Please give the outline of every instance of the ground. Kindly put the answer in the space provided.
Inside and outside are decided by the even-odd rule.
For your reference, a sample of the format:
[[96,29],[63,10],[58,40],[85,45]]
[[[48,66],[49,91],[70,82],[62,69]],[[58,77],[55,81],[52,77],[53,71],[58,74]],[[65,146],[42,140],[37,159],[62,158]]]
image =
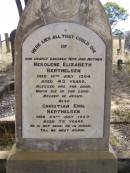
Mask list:
[[123,69],[121,72],[117,70],[115,70],[115,65],[113,65],[113,70],[112,89],[112,93],[111,112],[111,122],[115,122],[118,124],[112,125],[111,126],[111,135],[113,135],[113,141],[112,143],[117,152],[119,153],[123,151],[130,150],[130,72],[129,65],[125,65],[124,64]]
[[[130,64],[127,63],[129,59],[128,57],[125,57],[123,51],[121,54],[117,55],[116,49],[118,48],[118,40],[114,40],[113,44],[114,46],[113,67],[112,86],[112,91],[111,112],[111,133],[110,142],[112,145],[115,151],[119,154],[123,151],[130,151],[130,100]],[[6,52],[4,48],[3,51],[0,55],[0,83],[2,84],[3,80],[5,79],[12,78],[13,70],[13,69],[11,65],[11,54]],[[14,107],[15,103],[14,98],[14,94],[9,94],[4,97],[0,102],[0,117],[4,117],[8,115],[14,115]],[[117,69],[117,61],[118,59],[122,59],[126,64],[122,64],[122,69],[120,70]],[[124,42],[122,40],[122,48]]]
[[[113,54],[113,68],[112,83],[112,87],[111,94],[112,92],[111,98],[112,96],[111,107],[111,123],[112,121],[111,128],[111,136],[110,140],[116,152],[119,154],[125,151],[126,152],[130,151],[130,106],[130,66],[129,61],[130,63],[130,57],[124,55],[126,54],[122,51],[120,54],[117,54],[116,50],[118,47],[118,39],[113,41],[113,47],[114,45]],[[123,62],[122,67],[120,70],[118,69],[117,64],[118,59],[122,59]],[[123,50],[124,44],[124,40],[122,40],[122,50]]]

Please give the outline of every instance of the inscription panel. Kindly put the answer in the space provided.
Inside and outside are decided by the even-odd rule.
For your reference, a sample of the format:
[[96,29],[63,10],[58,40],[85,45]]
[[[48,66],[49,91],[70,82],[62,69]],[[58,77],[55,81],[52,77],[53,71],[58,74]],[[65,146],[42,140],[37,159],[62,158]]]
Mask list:
[[69,139],[92,138],[103,138],[104,116],[104,106],[105,84],[105,55],[106,51],[105,44],[99,36],[91,30],[78,24],[70,23],[55,23],[39,28],[26,38],[23,44],[22,51],[22,134],[23,138],[57,139]]

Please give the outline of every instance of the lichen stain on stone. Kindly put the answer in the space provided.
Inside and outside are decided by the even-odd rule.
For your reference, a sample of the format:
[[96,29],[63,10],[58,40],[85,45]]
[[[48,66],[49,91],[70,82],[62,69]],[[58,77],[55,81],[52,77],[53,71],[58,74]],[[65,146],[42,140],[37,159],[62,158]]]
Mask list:
[[[90,26],[94,26],[92,27],[96,29],[94,30],[98,30],[100,34],[104,36],[104,38],[110,38],[111,40],[111,36],[110,27],[109,30],[105,28],[108,28],[109,24],[108,21],[104,20],[106,19],[106,15],[105,15],[102,7],[101,4],[100,5],[98,1],[94,1],[96,2],[92,2],[95,3],[92,7],[90,4],[89,20],[88,25]],[[105,36],[107,35],[108,37]],[[102,17],[102,21],[101,19]]]
[[23,24],[22,25],[24,29],[26,28],[34,22],[38,20],[40,18],[41,14],[42,13],[40,9],[41,9],[41,4],[42,4],[41,0],[36,0],[38,1],[32,1],[30,2],[30,6],[25,9],[24,16],[22,16],[26,18],[23,20]]

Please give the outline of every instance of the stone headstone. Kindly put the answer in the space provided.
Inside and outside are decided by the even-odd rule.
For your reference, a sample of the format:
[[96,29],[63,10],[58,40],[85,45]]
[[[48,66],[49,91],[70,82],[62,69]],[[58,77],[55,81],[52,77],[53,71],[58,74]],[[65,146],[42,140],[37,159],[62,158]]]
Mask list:
[[0,36],[0,54],[2,51],[2,44],[1,33]]
[[16,147],[14,147],[8,159],[7,170],[8,173],[22,172],[27,173],[43,172],[48,173],[67,173],[94,173],[101,172],[116,173],[116,160],[113,154],[109,150],[109,132],[110,110],[111,71],[112,47],[111,40],[112,42],[111,32],[106,15],[103,8],[98,0],[92,1],[70,0],[62,1],[64,0],[31,0],[28,4],[20,21],[16,36]]
[[9,53],[10,51],[9,36],[8,33],[4,33],[5,37],[6,49],[6,53]]
[[124,34],[125,40],[124,48],[125,52],[126,53],[130,53],[130,31],[126,31]]

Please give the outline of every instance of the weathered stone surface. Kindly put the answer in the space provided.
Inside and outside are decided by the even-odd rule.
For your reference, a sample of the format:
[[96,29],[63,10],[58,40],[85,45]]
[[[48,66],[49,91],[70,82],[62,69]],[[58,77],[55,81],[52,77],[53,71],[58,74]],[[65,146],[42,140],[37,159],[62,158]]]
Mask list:
[[[89,173],[115,173],[117,168],[115,156],[109,150],[109,132],[110,110],[111,73],[112,57],[112,43],[111,30],[105,12],[103,8],[98,0],[36,0],[30,0],[24,12],[19,24],[16,36],[16,149],[14,148],[8,159],[7,169],[7,173],[36,173],[38,170],[38,173]],[[36,93],[36,90],[44,82],[40,81],[40,85],[38,75],[48,75],[46,79],[51,79],[47,66],[56,66],[55,71],[60,67],[57,79],[63,81],[64,85],[63,93],[66,92],[65,97],[68,98],[69,94],[67,92],[71,82],[68,78],[64,83],[63,63],[70,63],[69,57],[71,56],[75,65],[79,58],[86,58],[80,62],[79,74],[84,76],[90,72],[90,79],[84,79],[82,83],[87,83],[88,88],[92,90],[84,94],[82,92],[80,99],[69,99],[69,109],[64,109],[72,112],[67,112],[66,115],[72,115],[74,109],[73,104],[77,103],[80,108],[71,119],[77,121],[76,116],[85,116],[85,118],[78,118],[83,121],[73,123],[74,127],[78,130],[79,125],[88,124],[83,128],[84,132],[75,132],[71,131],[73,127],[69,121],[66,123],[64,116],[63,109],[60,109],[60,114],[56,112],[59,108],[45,110],[47,106],[54,104],[58,105],[63,99],[46,99]],[[60,127],[55,128],[51,125],[60,125],[60,121],[63,121],[62,127],[68,128],[68,131],[62,133],[59,131]],[[50,57],[59,57],[63,58],[67,57],[64,61],[56,60],[56,65],[53,62]],[[57,80],[53,80],[54,87],[59,96],[62,92],[58,90]],[[43,127],[48,119],[55,121],[50,122],[48,128]],[[71,65],[70,67],[66,67],[68,72],[73,70],[75,66]],[[76,72],[73,76],[73,80],[80,79]],[[93,59],[92,63],[88,65],[88,59]],[[44,58],[41,60],[35,61],[35,58]],[[80,88],[82,86],[77,83],[76,87]],[[62,37],[66,33],[67,38]],[[52,128],[58,132],[51,131]],[[52,93],[48,88],[47,92]],[[76,37],[81,38],[77,41]],[[53,70],[50,74],[54,75]],[[50,118],[51,115],[56,117]],[[99,59],[96,63],[95,59]],[[92,67],[87,69],[89,65]],[[40,130],[44,130],[42,134]]]
[[[110,105],[110,98],[111,76],[111,58],[112,54],[111,33],[110,27],[106,16],[104,10],[98,0],[92,1],[83,1],[80,5],[79,10],[75,13],[68,15],[68,11],[66,9],[67,4],[65,2],[64,6],[66,10],[62,13],[62,7],[58,6],[61,10],[61,15],[57,14],[57,10],[53,12],[51,5],[49,5],[49,1],[41,0],[36,1],[32,0],[26,8],[21,19],[16,36],[16,61],[17,59],[16,66],[16,102],[16,130],[17,134],[16,137],[17,147],[23,149],[36,150],[34,149],[46,151],[67,151],[75,150],[79,151],[98,150],[108,150],[109,132]],[[43,139],[39,139],[23,138],[22,129],[23,122],[22,121],[22,103],[24,102],[22,99],[22,82],[21,78],[22,74],[23,64],[21,69],[22,59],[22,50],[23,44],[30,34],[35,31],[39,28],[45,26],[49,24],[58,23],[60,24],[60,22],[71,23],[75,23],[80,26],[81,25],[96,33],[101,39],[104,43],[106,48],[105,63],[105,85],[104,108],[104,112],[103,137],[97,138],[86,138],[78,139],[78,137],[75,139]]]
[[125,35],[125,43],[124,47],[125,53],[130,53],[130,31],[126,31],[124,35]]
[[67,139],[99,138],[103,138],[104,120],[104,105],[105,83],[105,45],[101,38],[92,31],[83,26],[77,24],[63,23],[56,23],[41,27],[31,34],[23,43],[22,57],[23,61],[22,82],[22,119],[23,117],[22,126],[22,130],[23,138],[42,139],[58,139],[69,140]]
[[115,158],[112,153],[105,151],[99,151],[81,153],[79,152],[63,152],[59,153],[53,152],[55,153],[45,152],[38,152],[18,151],[16,153],[15,148],[14,148],[10,156],[10,160],[8,164],[7,171],[7,172],[12,173],[44,173],[67,173],[88,173],[86,172],[93,173],[115,173],[117,168],[116,162]]

